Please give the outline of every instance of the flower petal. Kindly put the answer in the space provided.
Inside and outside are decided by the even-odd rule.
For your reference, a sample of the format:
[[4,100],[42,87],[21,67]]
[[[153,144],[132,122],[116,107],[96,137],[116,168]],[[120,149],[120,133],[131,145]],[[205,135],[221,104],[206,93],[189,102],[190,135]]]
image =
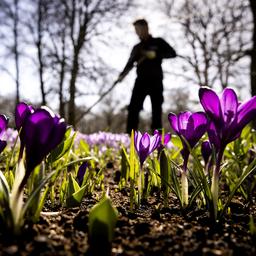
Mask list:
[[162,138],[161,134],[157,133],[159,134],[155,134],[154,136],[150,137],[150,143],[149,150],[149,154],[151,153],[160,145],[161,141],[161,136]]
[[19,131],[23,124],[25,120],[34,110],[32,106],[30,106],[23,102],[21,102],[16,105],[15,114],[15,122],[17,130]]
[[192,126],[193,126],[193,122],[189,122],[189,119],[192,114],[191,112],[187,111],[183,112],[181,112],[178,116],[178,126],[179,132],[183,135],[182,131],[186,131],[188,126],[193,129]]
[[134,134],[134,142],[135,148],[137,152],[138,154],[140,150],[139,147],[140,142],[142,135],[140,131],[135,131]]
[[174,131],[175,133],[179,134],[178,121],[178,117],[175,115],[177,114],[171,113],[168,114],[168,119],[171,127]]
[[218,95],[212,90],[208,88],[204,87],[203,87],[199,89],[199,95],[200,101],[206,113],[212,118],[217,121],[221,121],[222,119],[222,114],[220,102]]
[[144,150],[147,149],[148,151],[150,144],[150,137],[148,133],[144,133],[142,137],[141,138],[139,146],[140,150]]
[[212,144],[214,145],[216,150],[218,151],[220,148],[221,144],[220,135],[219,137],[220,132],[216,127],[214,123],[214,122],[211,121],[208,127],[208,130],[207,131],[209,139],[211,143]]
[[47,154],[59,144],[64,137],[66,129],[66,125],[63,119],[59,119],[57,116],[53,117],[51,113],[46,110],[41,108],[42,109],[38,109],[33,113],[25,120],[23,129],[24,133],[24,144],[26,148],[26,161],[28,170],[31,172],[35,166],[39,164]]
[[64,137],[67,127],[64,119],[57,116],[55,116],[54,121],[54,128],[51,133],[49,139],[51,142],[51,148],[48,150],[51,150],[57,146],[59,144],[60,144]]
[[166,133],[164,137],[164,145],[167,145],[171,139],[171,133]]
[[[187,123],[187,125],[186,129],[180,131],[183,136],[187,141],[191,147],[192,149],[206,131],[208,122],[207,118],[204,112],[196,112],[192,114],[191,114],[188,119],[186,123]],[[184,121],[185,123],[185,118]]]
[[238,105],[238,101],[237,96],[234,90],[230,88],[225,88],[222,94],[222,96],[220,100],[221,104],[222,113],[224,122],[225,122],[225,126],[228,126],[236,117]]
[[150,141],[150,137],[148,133],[144,133],[141,138],[139,145],[139,152],[138,152],[140,160],[141,166],[149,154]]
[[201,138],[206,131],[208,124],[208,120],[204,112],[196,112],[190,117],[193,118],[195,133],[195,137],[199,139],[200,138]]
[[36,129],[37,137],[36,139],[38,144],[43,145],[49,140],[49,138],[51,131],[54,126],[54,120],[51,116],[49,112],[44,109],[37,109],[35,112],[28,117],[28,121],[26,121],[24,128],[26,131],[26,138],[30,137],[31,139],[31,135],[28,134],[30,130]]
[[2,135],[7,128],[8,122],[9,119],[4,115],[1,114],[0,117],[0,136],[2,136]]
[[255,96],[251,98],[251,99],[244,103],[239,105],[238,108],[237,119],[237,123],[238,129],[242,130],[245,126],[246,125],[256,117],[256,96]]
[[0,140],[0,153],[4,150],[7,144],[7,142],[5,141]]

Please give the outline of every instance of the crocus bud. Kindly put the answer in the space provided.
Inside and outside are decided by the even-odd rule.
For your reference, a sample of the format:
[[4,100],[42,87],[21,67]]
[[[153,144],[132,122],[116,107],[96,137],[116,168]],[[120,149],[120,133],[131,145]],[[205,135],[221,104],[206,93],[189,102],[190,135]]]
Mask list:
[[201,146],[201,151],[203,159],[204,159],[205,165],[207,164],[212,153],[212,149],[211,145],[209,141],[204,141]]
[[64,137],[66,130],[66,125],[63,119],[53,114],[50,109],[45,107],[36,110],[26,119],[24,125],[24,129],[23,127],[25,133],[24,137],[24,141],[26,150],[26,164],[28,169],[32,170],[42,161],[45,156],[61,142]]
[[88,167],[88,162],[83,162],[81,166],[80,166],[78,170],[76,179],[80,187],[81,187],[81,186],[83,182],[84,176]]
[[22,182],[20,186],[20,190],[25,185],[28,178],[31,173],[36,166],[40,164],[45,157],[63,140],[66,130],[66,124],[63,119],[55,115],[50,109],[46,107],[41,108],[37,109],[30,115],[27,118],[24,122],[22,129],[24,130],[24,143],[26,151],[26,172]]
[[141,166],[142,166],[147,157],[160,145],[161,139],[161,135],[158,133],[157,133],[152,136],[151,136],[146,132],[142,135],[139,131],[135,131],[134,141],[135,143],[135,148],[138,154],[140,161]]

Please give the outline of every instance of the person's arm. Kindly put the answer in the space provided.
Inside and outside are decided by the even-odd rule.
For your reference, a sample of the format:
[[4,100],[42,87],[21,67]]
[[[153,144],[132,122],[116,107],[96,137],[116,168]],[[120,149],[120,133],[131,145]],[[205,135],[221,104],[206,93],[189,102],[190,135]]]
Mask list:
[[120,73],[116,82],[121,82],[124,78],[130,71],[134,66],[134,64],[137,60],[137,52],[136,45],[132,50],[132,51],[128,60],[122,72]]
[[162,58],[175,58],[177,55],[175,51],[164,39],[160,38],[159,39],[159,53],[156,54]]

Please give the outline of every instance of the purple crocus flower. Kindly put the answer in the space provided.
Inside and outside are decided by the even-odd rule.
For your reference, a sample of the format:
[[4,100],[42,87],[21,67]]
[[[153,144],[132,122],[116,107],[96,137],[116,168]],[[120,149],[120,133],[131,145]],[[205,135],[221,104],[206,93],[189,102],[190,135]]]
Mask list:
[[234,90],[230,88],[225,88],[222,93],[220,97],[211,89],[205,87],[201,87],[199,91],[199,95],[200,101],[206,113],[209,117],[211,121],[209,126],[208,133],[209,139],[211,143],[215,146],[216,151],[223,151],[227,144],[233,141],[239,137],[244,127],[251,121],[255,118],[256,114],[256,96],[252,97],[249,101],[243,103],[239,103],[237,96]]
[[[3,134],[7,128],[8,122],[8,118],[4,115],[1,114],[0,117],[0,136],[1,138]],[[3,151],[7,144],[7,142],[3,140],[0,140],[0,154]]]
[[25,120],[24,125],[25,136],[24,137],[24,141],[26,149],[26,160],[27,168],[32,169],[36,167],[50,151],[56,147],[62,140],[66,131],[66,125],[63,119],[53,114],[50,109],[46,108],[47,107],[43,107],[36,110]]
[[21,159],[23,154],[24,146],[24,140],[25,132],[23,128],[20,132],[21,127],[23,127],[24,123],[29,116],[34,112],[34,108],[31,106],[23,102],[21,102],[16,105],[15,114],[15,120],[16,128],[20,134],[19,133],[21,143],[20,148],[19,159]]
[[173,113],[169,113],[168,117],[171,127],[174,131],[181,139],[183,146],[182,155],[184,159],[184,165],[188,164],[187,163],[188,158],[189,154],[189,149],[187,143],[188,143],[191,148],[193,148],[203,135],[206,131],[208,126],[208,121],[206,115],[202,112],[198,112],[192,113],[188,111],[186,111],[177,115]]
[[161,139],[161,135],[158,133],[157,133],[152,136],[151,136],[146,132],[142,135],[140,131],[135,131],[134,137],[135,147],[139,157],[141,166],[142,166],[147,157],[160,145]]
[[37,165],[41,163],[44,158],[52,150],[63,140],[66,130],[66,124],[63,119],[53,114],[51,110],[46,107],[42,107],[35,110],[32,114],[28,116],[24,122],[22,129],[24,130],[24,143],[26,151],[26,173],[21,185],[21,189],[25,185],[26,181],[30,174]]
[[226,145],[239,137],[244,127],[251,121],[255,118],[256,112],[256,95],[249,100],[241,104],[238,100],[237,96],[234,90],[230,88],[225,88],[222,93],[220,97],[212,90],[206,87],[204,88],[200,88],[199,93],[200,101],[206,113],[210,119],[210,123],[208,131],[208,136],[210,141],[215,148],[216,154],[216,165],[212,177],[211,189],[214,213],[214,218],[217,219],[218,207],[219,181],[219,177],[222,158]]
[[80,187],[81,187],[81,186],[83,182],[84,176],[88,167],[88,162],[83,162],[79,168],[78,170],[76,179]]
[[181,153],[184,160],[183,165],[183,169],[181,172],[181,203],[183,207],[188,205],[188,190],[187,167],[188,159],[190,152],[189,146],[192,149],[200,139],[206,131],[208,126],[208,121],[205,113],[199,112],[192,113],[188,111],[186,111],[176,115],[173,113],[169,113],[168,117],[171,127],[174,131],[181,139],[183,147]]

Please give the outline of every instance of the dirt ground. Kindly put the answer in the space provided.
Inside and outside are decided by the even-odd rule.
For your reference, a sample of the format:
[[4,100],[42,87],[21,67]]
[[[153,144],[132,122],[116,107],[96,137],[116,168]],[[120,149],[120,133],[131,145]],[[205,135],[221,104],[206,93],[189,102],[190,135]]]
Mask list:
[[[119,214],[118,221],[115,230],[115,236],[112,244],[111,255],[137,256],[142,255],[150,256],[163,255],[173,255],[177,256],[184,255],[256,255],[256,237],[251,235],[248,224],[250,215],[256,217],[255,199],[251,205],[244,205],[242,198],[237,198],[231,205],[230,209],[231,215],[227,217],[222,223],[216,224],[211,222],[205,210],[194,209],[186,212],[182,212],[174,195],[170,195],[168,208],[163,207],[161,196],[157,193],[152,194],[147,201],[142,204],[140,208],[132,212],[130,210],[129,195],[129,189],[118,190],[118,184],[115,180],[112,174],[114,170],[110,169],[111,173],[109,176],[107,185],[110,189],[110,196]],[[0,234],[0,255],[42,255],[46,256],[59,255],[92,255],[89,250],[88,241],[88,214],[91,207],[96,203],[102,192],[96,190],[93,195],[85,198],[80,207],[68,209],[55,207],[55,208],[45,208],[41,216],[39,223],[31,225],[27,224],[21,237],[17,238],[10,238],[5,234]]]

